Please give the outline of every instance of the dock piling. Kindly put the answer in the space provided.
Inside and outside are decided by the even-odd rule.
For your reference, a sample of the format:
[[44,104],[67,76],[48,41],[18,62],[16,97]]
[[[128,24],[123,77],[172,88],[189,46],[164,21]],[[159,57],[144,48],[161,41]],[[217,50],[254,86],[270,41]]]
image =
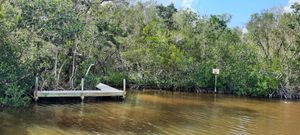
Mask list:
[[37,103],[38,99],[38,94],[37,96],[38,89],[38,85],[39,81],[38,83],[38,77],[36,77],[35,80],[35,86],[34,95],[34,99]]
[[123,95],[123,99],[125,99],[126,95],[126,79],[123,79],[123,88],[124,94]]
[[83,103],[84,100],[83,92],[84,88],[84,78],[82,78],[81,81],[81,90],[82,94],[81,92],[81,99]]

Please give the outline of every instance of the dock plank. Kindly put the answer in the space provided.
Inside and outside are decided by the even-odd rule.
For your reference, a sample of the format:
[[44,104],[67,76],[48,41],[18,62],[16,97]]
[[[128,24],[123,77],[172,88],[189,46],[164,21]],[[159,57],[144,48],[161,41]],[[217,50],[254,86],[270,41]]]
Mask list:
[[96,89],[97,88],[101,90],[110,91],[119,91],[119,90],[108,85],[102,83],[98,83],[100,84],[96,85]]

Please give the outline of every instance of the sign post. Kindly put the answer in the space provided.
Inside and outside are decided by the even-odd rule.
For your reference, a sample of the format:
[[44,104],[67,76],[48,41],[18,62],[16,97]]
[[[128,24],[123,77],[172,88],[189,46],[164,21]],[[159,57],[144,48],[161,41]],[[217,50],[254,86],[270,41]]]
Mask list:
[[217,76],[219,75],[220,71],[219,69],[213,69],[213,73],[215,76],[215,84],[214,91],[216,94],[217,91],[217,87],[216,89],[217,85]]

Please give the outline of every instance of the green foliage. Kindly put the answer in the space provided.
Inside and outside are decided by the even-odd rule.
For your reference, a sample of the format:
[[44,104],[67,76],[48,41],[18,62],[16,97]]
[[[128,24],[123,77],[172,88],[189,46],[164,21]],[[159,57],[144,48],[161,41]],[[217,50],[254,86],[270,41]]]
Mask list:
[[[32,75],[29,69],[25,65],[24,59],[22,59],[26,54],[25,50],[27,49],[29,42],[21,36],[16,36],[18,32],[15,30],[17,27],[17,23],[16,19],[17,19],[19,15],[17,9],[12,6],[7,2],[3,2],[1,6],[1,12],[3,16],[3,19],[0,19],[0,24],[1,28],[0,33],[0,75],[1,76],[0,81],[0,105],[13,106],[22,106],[27,104],[29,100],[27,93],[30,89],[30,83],[29,79]],[[20,44],[14,44],[16,43],[22,43]]]
[[21,85],[12,83],[14,84],[9,84],[4,87],[1,88],[6,90],[0,99],[0,103],[4,105],[11,105],[17,107],[25,106],[29,104],[28,103],[30,99],[26,94],[26,88],[28,88],[29,87],[22,88]]
[[[43,0],[36,1],[16,0],[11,2],[5,1],[1,2],[0,9],[0,76],[0,104],[20,106],[26,104],[32,94],[34,76],[38,76],[40,80],[40,89],[80,89],[81,78],[85,78],[85,88],[94,89],[95,85],[100,82],[107,83],[114,86],[121,87],[123,78],[127,78],[130,85],[139,88],[151,88],[192,91],[203,89],[212,90],[214,86],[214,76],[211,68],[218,68],[222,71],[218,78],[218,86],[219,90],[240,95],[259,96],[282,96],[289,98],[293,94],[299,93],[300,33],[300,11],[299,4],[293,5],[293,13],[281,13],[269,11],[253,14],[247,25],[247,33],[237,28],[230,28],[226,25],[232,17],[228,15],[220,15],[202,16],[188,9],[176,9],[173,3],[167,6],[158,5],[153,2],[130,4],[125,1],[116,1],[104,3],[94,0],[86,2],[79,1]],[[85,77],[88,67],[94,63],[89,74]]]

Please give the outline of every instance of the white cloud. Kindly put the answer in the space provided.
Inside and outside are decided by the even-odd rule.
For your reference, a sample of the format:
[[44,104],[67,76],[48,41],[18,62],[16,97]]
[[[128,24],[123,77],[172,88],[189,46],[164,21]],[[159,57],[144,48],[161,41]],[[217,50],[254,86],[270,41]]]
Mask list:
[[289,0],[289,1],[288,5],[283,9],[287,12],[292,12],[291,6],[295,3],[300,3],[300,0]]
[[182,5],[185,9],[186,8],[192,9],[192,4],[194,0],[182,0]]
[[289,4],[293,4],[297,2],[298,2],[299,4],[300,0],[289,0]]
[[[195,1],[196,0],[153,0],[156,1],[159,3],[163,3],[161,4],[167,5],[171,3],[174,3],[175,4],[177,8],[187,8],[192,9],[192,6]],[[145,0],[143,1],[148,1],[146,0]]]
[[199,1],[201,0],[196,1],[198,0],[132,0],[138,2],[138,1],[141,2],[153,1],[158,3],[156,4],[159,4],[168,5],[172,3],[175,4],[176,8],[182,9],[181,8],[194,10],[192,6],[194,5],[192,4],[196,4],[194,3]]

